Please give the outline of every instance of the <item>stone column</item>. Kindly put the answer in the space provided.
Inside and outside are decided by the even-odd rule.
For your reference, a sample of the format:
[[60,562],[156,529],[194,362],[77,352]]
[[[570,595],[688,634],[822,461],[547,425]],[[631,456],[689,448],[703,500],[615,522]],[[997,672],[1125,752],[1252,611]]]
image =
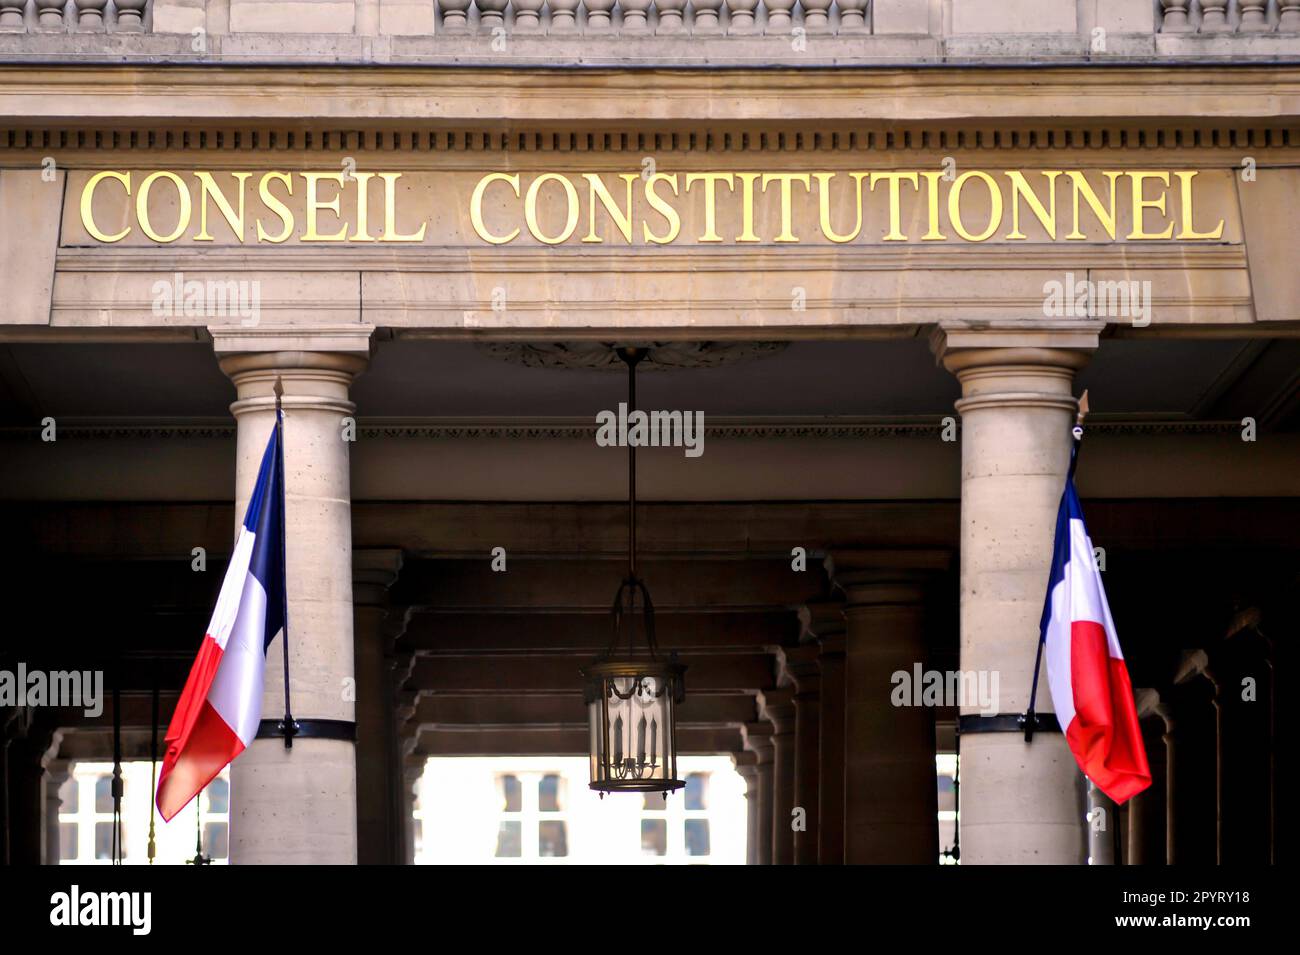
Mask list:
[[1089,864],[1094,865],[1117,865],[1115,846],[1116,846],[1114,827],[1118,825],[1118,812],[1114,802],[1092,783],[1087,781],[1087,806]]
[[393,787],[390,734],[395,733],[392,714],[389,648],[393,640],[387,594],[400,569],[402,554],[398,548],[368,548],[353,551],[354,651],[356,677],[358,860],[359,864],[391,864],[397,861],[393,856]]
[[758,807],[759,793],[759,777],[756,753],[746,750],[733,755],[737,773],[745,780],[746,790],[746,865],[757,865],[757,833],[756,829],[759,817]]
[[755,865],[771,865],[773,861],[772,837],[773,833],[773,763],[774,749],[771,724],[765,721],[744,724],[741,730],[745,748],[755,754],[758,779],[758,795],[755,832],[755,844],[756,850]]
[[413,755],[404,756],[401,783],[403,848],[402,857],[399,861],[405,865],[414,865],[416,860],[416,821],[414,817],[414,809],[417,796],[417,789],[422,779],[426,761],[424,757]]
[[[231,406],[237,422],[236,517],[242,520],[274,421],[274,387],[277,377],[283,384],[289,643],[294,718],[354,721],[354,705],[345,689],[354,676],[349,446],[344,427],[355,408],[347,398],[351,381],[366,366],[364,355],[331,352],[281,351],[225,354],[220,367],[236,383],[237,401]],[[351,864],[357,861],[356,768],[354,741],[300,737],[288,748],[277,738],[257,740],[232,764],[231,861],[235,863]],[[278,637],[266,656],[262,718],[279,719],[284,711],[282,650]]]
[[820,673],[818,663],[818,647],[814,644],[805,644],[792,648],[783,648],[778,651],[778,665],[783,679],[788,678],[794,685],[795,726],[794,731],[794,807],[803,810],[803,829],[793,831],[794,853],[793,860],[796,865],[815,865],[818,860],[819,830],[819,805]]
[[[1021,332],[942,330],[932,339],[937,356],[961,382],[962,398],[955,404],[962,417],[961,585],[961,665],[963,670],[999,674],[1001,714],[1019,714],[1027,708],[1058,507],[1068,466],[1077,401],[1072,395],[1074,375],[1096,347],[1098,327],[1076,324],[1068,331]],[[963,863],[1078,864],[1085,859],[1086,844],[1079,772],[1061,733],[1039,732],[1030,745],[1016,732],[962,733],[961,838]],[[1054,712],[1045,676],[1039,678],[1038,713]],[[961,707],[962,716],[976,715],[980,707],[968,704]]]
[[1169,865],[1175,864],[1175,847],[1177,839],[1175,788],[1175,777],[1176,733],[1178,728],[1172,716],[1171,708],[1161,702],[1158,712],[1164,723],[1162,738],[1164,744],[1165,818],[1165,863]]
[[[1208,704],[1213,717],[1211,723],[1204,705],[1200,706],[1199,721],[1189,713],[1181,719],[1183,730],[1180,734],[1191,749],[1200,744],[1198,758],[1192,760],[1193,768],[1200,771],[1193,775],[1203,781],[1208,777],[1212,779],[1213,826],[1196,825],[1194,848],[1180,844],[1180,853],[1189,847],[1196,862],[1206,861],[1211,845],[1214,864],[1223,865],[1223,683],[1210,662],[1208,652],[1202,649],[1185,651],[1174,681],[1175,687],[1199,687],[1203,693],[1202,701]],[[1186,804],[1180,807],[1180,814],[1186,819],[1204,820],[1210,813],[1204,811],[1211,803],[1204,788],[1193,797],[1195,783],[1184,777],[1178,787]],[[1185,831],[1179,835],[1185,838],[1194,834]],[[1184,767],[1180,766],[1183,776],[1187,776]],[[1189,760],[1179,760],[1184,765]]]
[[913,677],[915,667],[926,663],[923,599],[928,578],[948,565],[949,555],[936,551],[836,551],[825,560],[829,575],[845,595],[846,646],[845,669],[845,863],[938,864],[937,782],[933,707],[917,705],[894,706],[891,700],[897,672]]
[[1152,785],[1128,802],[1128,865],[1164,865],[1168,857],[1169,822],[1166,813],[1172,792],[1168,784],[1168,740],[1172,725],[1168,710],[1155,689],[1142,688],[1135,691],[1137,712],[1152,774]]
[[818,663],[820,678],[818,799],[818,849],[817,860],[819,864],[844,864],[844,717],[845,695],[844,691],[845,627],[843,604],[837,601],[809,603],[800,610],[801,640],[814,640],[818,649]]
[[59,793],[60,788],[71,776],[71,762],[67,760],[58,759],[46,761],[44,779],[45,817],[44,865],[59,865],[61,856],[60,823],[59,816],[61,803]]
[[9,865],[40,866],[44,860],[45,828],[45,803],[42,762],[48,743],[48,732],[38,732],[37,727],[29,727],[26,735],[8,741],[6,775],[8,810],[8,839]]
[[773,752],[772,771],[772,865],[791,865],[794,861],[794,834],[791,826],[794,801],[794,744],[795,714],[793,688],[773,688],[762,691],[758,697],[760,717],[771,724]]
[[410,677],[415,661],[415,654],[395,651],[388,659],[391,703],[389,716],[391,723],[389,755],[390,777],[394,782],[391,792],[393,825],[391,829],[392,841],[390,856],[396,864],[412,864],[414,847],[411,816],[413,791],[406,783],[407,775],[406,757],[416,747],[418,727],[409,722],[416,713],[418,702],[418,692],[404,687]]

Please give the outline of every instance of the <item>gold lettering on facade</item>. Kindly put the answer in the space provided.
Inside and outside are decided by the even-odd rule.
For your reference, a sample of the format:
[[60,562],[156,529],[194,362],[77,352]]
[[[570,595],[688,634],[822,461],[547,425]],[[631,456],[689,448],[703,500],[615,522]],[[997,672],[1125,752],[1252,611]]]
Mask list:
[[[1200,173],[1193,170],[966,170],[951,179],[937,170],[844,171],[740,171],[529,173],[487,172],[474,178],[467,211],[474,238],[495,246],[525,239],[554,247],[571,241],[655,245],[682,241],[716,244],[828,242],[832,244],[965,241],[1222,241],[1227,221],[1220,215],[1213,229],[1200,230],[1195,209]],[[101,244],[119,243],[137,231],[153,243],[216,242],[224,231],[237,243],[455,243],[441,210],[421,209],[413,197],[429,195],[428,187],[407,189],[402,176],[452,176],[460,173],[343,172],[339,171],[192,172],[104,170],[89,176],[80,192],[80,216],[86,234]],[[375,179],[383,183],[382,229],[371,203]],[[125,217],[119,232],[106,231],[95,215]],[[588,229],[577,232],[584,215]]]
[[[546,244],[557,245],[568,239],[576,229],[579,218],[579,200],[577,191],[573,184],[566,176],[556,173],[545,173],[535,179],[527,191],[525,199],[525,221],[530,232],[537,240]],[[543,231],[538,214],[538,202],[542,186],[553,181],[562,185],[566,202],[566,219],[564,227],[558,234],[551,236]]]
[[1174,230],[1171,222],[1165,230],[1158,233],[1148,233],[1145,229],[1145,214],[1148,209],[1153,209],[1164,215],[1166,211],[1167,194],[1164,190],[1154,199],[1145,198],[1144,184],[1149,180],[1157,180],[1168,188],[1170,175],[1166,172],[1153,172],[1139,171],[1128,173],[1132,187],[1132,206],[1133,226],[1128,238],[1132,240],[1170,239]]
[[[996,233],[1001,224],[1003,209],[1003,200],[1001,191],[996,181],[988,173],[981,171],[969,171],[958,176],[954,182],[949,194],[949,219],[954,229],[961,238],[971,242],[985,242]],[[962,215],[961,198],[964,184],[974,178],[983,182],[988,189],[990,200],[989,222],[985,231],[978,234],[971,233],[966,229]]]
[[104,243],[115,243],[125,238],[132,231],[130,226],[125,227],[121,232],[109,235],[98,228],[93,215],[93,205],[95,190],[102,181],[112,179],[123,184],[127,197],[131,192],[131,174],[127,172],[102,171],[91,176],[83,190],[80,205],[82,223],[88,234],[97,241]]

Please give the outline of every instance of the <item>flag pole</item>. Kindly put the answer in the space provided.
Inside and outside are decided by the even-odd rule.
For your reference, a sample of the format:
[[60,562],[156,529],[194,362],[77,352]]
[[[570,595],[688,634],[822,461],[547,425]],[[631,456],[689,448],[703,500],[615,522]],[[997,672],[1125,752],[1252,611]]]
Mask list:
[[289,615],[288,611],[286,525],[287,494],[285,486],[282,395],[283,391],[281,378],[277,375],[274,386],[276,420],[275,425],[280,492],[279,522],[283,624],[282,645],[285,712],[282,724],[285,748],[291,750],[293,738],[298,728],[291,711],[290,670],[288,645],[289,633]]
[[[1023,725],[1025,743],[1031,743],[1037,723],[1035,706],[1046,633],[1040,631],[1040,638],[1037,644],[1036,655],[1031,688],[1031,694],[1027,709],[1021,719]],[[1067,479],[1072,479],[1077,463],[1078,450],[1083,436],[1083,423],[1089,411],[1088,392],[1086,388],[1078,400],[1078,409],[1075,424],[1072,429],[1073,441]]]

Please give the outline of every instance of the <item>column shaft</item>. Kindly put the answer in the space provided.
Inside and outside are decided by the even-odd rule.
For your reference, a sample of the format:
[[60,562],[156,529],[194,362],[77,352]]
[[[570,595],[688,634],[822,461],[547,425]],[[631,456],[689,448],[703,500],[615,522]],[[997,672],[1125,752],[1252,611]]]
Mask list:
[[772,865],[791,865],[794,861],[794,834],[791,823],[794,804],[795,764],[794,732],[795,728],[793,690],[786,688],[764,691],[760,696],[760,713],[773,727],[772,738],[773,751],[772,774]]
[[818,795],[820,762],[819,756],[821,689],[817,646],[813,643],[804,643],[797,647],[781,649],[778,653],[780,672],[794,683],[794,808],[802,811],[802,827],[793,830],[793,862],[799,865],[814,865],[818,860],[819,826],[820,808]]
[[[849,571],[850,561],[834,554],[830,561],[836,581],[846,592],[845,721],[845,859],[846,863],[938,864],[937,784],[933,709],[927,706],[893,706],[894,673],[912,673],[915,665],[926,661],[922,580],[919,572],[903,570]],[[934,562],[946,560],[946,556],[934,555]]]
[[824,864],[844,864],[845,726],[845,638],[841,633],[820,639],[821,709],[819,724],[819,832],[818,863]]
[[[942,352],[943,362],[961,381],[963,398],[956,405],[962,417],[961,599],[961,669],[1000,675],[1000,713],[1023,713],[1028,702],[1058,508],[1070,455],[1071,429],[1078,406],[1072,395],[1073,372],[1084,364],[1096,340],[1095,330],[1059,334],[1064,347],[978,347],[980,335],[966,332],[955,342],[950,335]],[[1077,768],[1061,733],[1038,733],[1030,745],[1017,732],[963,734],[960,820],[963,863],[1081,863],[1086,851],[1082,789]],[[1038,713],[1053,711],[1045,676],[1039,680]],[[978,714],[980,706],[965,701],[962,715]],[[993,333],[988,343],[999,346],[1011,339]]]
[[389,648],[395,637],[386,589],[395,581],[401,562],[400,549],[370,548],[354,551],[354,650],[356,679],[358,860],[359,864],[392,864],[398,861],[393,854],[395,818],[393,791],[396,784],[390,754],[395,729],[392,712]]
[[[347,398],[351,380],[365,365],[358,355],[306,352],[228,354],[220,364],[236,385],[238,399],[232,407],[237,423],[236,515],[242,520],[274,421],[274,389],[277,378],[283,383],[289,655],[294,718],[354,721],[354,705],[345,690],[354,673],[349,448],[342,421],[355,410]],[[286,748],[282,739],[258,739],[232,763],[231,861],[236,863],[351,864],[357,860],[356,766],[354,741],[302,737]],[[264,678],[263,719],[274,719],[284,715],[282,637],[269,647]]]
[[773,730],[769,722],[761,720],[742,725],[742,736],[745,748],[755,755],[755,770],[757,777],[754,806],[754,865],[769,865],[773,863],[773,769],[774,747],[771,739]]

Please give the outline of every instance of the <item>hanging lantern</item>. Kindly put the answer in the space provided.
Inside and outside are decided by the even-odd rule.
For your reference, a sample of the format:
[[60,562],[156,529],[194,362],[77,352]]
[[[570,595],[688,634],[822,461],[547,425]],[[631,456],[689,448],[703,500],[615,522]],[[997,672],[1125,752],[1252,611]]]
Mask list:
[[[684,666],[678,664],[674,653],[666,659],[660,656],[655,639],[653,606],[648,589],[636,573],[636,484],[635,447],[629,443],[629,569],[616,594],[612,608],[613,634],[609,648],[581,672],[586,680],[585,700],[589,716],[590,788],[601,792],[669,792],[683,787],[686,783],[677,778],[675,709],[684,699]],[[627,348],[619,351],[629,370],[629,413],[635,409],[635,366],[646,354],[643,349]]]

